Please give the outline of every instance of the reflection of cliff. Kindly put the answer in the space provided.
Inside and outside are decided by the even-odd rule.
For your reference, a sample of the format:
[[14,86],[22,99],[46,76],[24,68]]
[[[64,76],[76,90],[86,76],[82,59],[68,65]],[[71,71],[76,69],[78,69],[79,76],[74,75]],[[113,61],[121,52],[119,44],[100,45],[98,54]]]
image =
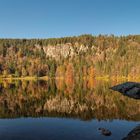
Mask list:
[[6,117],[7,118],[13,117],[28,116],[56,116],[71,117],[85,119],[90,119],[94,118],[101,119],[117,119],[136,120],[140,120],[140,102],[136,100],[125,97],[119,93],[115,93],[109,90],[110,83],[93,82],[96,83],[96,87],[90,88],[86,87],[84,82],[83,84],[79,83],[74,88],[72,93],[68,94],[67,91],[67,85],[63,86],[63,90],[57,90],[55,84],[56,82],[50,81],[49,83],[44,81],[34,82],[20,82],[6,85],[4,89],[3,84],[1,84],[0,105],[0,118]]

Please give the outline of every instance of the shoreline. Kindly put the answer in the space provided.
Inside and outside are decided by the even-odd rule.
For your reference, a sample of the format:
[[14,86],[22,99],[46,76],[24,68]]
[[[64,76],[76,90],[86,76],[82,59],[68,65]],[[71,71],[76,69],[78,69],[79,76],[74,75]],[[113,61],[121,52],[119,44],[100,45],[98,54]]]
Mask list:
[[[51,77],[47,76],[39,77],[32,76],[22,77],[2,77],[1,75],[0,80],[28,80],[26,81],[35,80],[44,80],[48,81],[50,79],[64,80],[66,78],[64,77]],[[135,80],[140,81],[140,77],[135,78],[134,76],[134,78],[122,76],[116,76],[118,77],[111,76],[113,77],[105,76],[99,76],[95,77],[84,77],[81,79],[86,80],[91,79],[98,80],[110,81],[109,80],[117,81],[115,80],[120,81],[124,81],[125,80],[130,81],[134,81]],[[74,78],[78,79],[81,77],[76,77]]]

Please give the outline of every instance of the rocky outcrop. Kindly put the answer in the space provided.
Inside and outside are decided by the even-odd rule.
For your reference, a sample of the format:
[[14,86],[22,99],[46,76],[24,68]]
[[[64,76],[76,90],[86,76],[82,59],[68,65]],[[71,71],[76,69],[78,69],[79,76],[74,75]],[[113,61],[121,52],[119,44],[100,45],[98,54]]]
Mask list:
[[110,130],[104,128],[100,128],[97,130],[100,130],[102,134],[102,135],[106,136],[110,136],[112,134]]
[[121,140],[140,140],[140,125],[138,126],[132,130],[132,131],[128,133],[128,135],[124,138]]
[[47,57],[51,57],[57,59],[59,59],[61,57],[67,58],[68,57],[72,57],[77,55],[82,52],[85,52],[90,48],[87,46],[77,44],[73,45],[71,43],[67,43],[65,44],[58,44],[54,46],[50,45],[46,46],[43,47],[43,49]]
[[65,58],[69,56],[72,56],[70,57],[74,56],[74,51],[73,47],[68,44],[63,44],[65,45],[61,45],[51,46],[43,47],[44,53],[45,51],[46,56],[51,57],[57,59],[61,57],[62,56]]
[[140,99],[140,83],[130,82],[125,82],[127,83],[120,84],[116,86],[110,88],[113,90],[118,91],[124,95],[132,98],[139,99]]

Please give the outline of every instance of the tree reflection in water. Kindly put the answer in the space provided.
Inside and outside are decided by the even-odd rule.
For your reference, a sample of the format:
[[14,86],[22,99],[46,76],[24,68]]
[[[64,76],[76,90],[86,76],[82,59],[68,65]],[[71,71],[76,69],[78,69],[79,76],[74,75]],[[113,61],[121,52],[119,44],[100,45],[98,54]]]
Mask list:
[[109,87],[118,83],[114,82],[96,81],[91,79],[89,80],[80,80],[78,79],[69,85],[67,82],[65,85],[65,80],[61,79],[55,79],[57,80],[43,81],[10,81],[12,82],[4,81],[0,82],[0,92],[1,90],[0,99],[0,118],[7,118],[26,117],[38,117],[47,116],[60,117],[79,118],[83,120],[90,120],[94,118],[101,120],[105,120],[120,119],[138,121],[140,120],[140,101],[124,96],[120,93],[110,90]]

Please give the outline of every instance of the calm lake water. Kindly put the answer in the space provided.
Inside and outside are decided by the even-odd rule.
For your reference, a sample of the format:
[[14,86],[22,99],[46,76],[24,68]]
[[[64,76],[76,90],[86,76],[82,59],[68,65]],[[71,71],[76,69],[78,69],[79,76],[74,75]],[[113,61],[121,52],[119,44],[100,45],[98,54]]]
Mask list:
[[[140,124],[140,100],[136,100],[123,95],[120,93],[111,90],[108,88],[122,82],[101,81],[97,81],[93,80],[84,81],[78,80],[70,84],[66,83],[62,80],[38,81],[0,81],[0,139],[5,140],[60,140],[64,139],[69,140],[111,140],[120,140],[127,136],[132,130]],[[108,129],[112,132],[112,136],[106,136],[102,135],[98,129],[100,127]]]

